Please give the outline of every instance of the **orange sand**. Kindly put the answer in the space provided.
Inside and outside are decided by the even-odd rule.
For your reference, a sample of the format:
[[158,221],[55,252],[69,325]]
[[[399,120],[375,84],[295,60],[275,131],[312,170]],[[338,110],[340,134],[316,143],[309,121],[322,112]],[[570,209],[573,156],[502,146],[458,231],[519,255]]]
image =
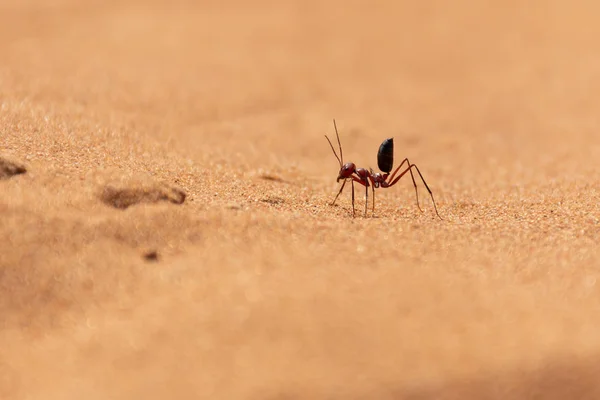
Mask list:
[[[536,1],[377,2],[339,1],[150,1],[4,0],[0,10],[0,399],[571,399],[600,399],[600,252],[599,248],[600,116],[600,7],[592,2]],[[409,177],[392,188],[377,190],[375,216],[363,217],[364,191],[356,190],[357,217],[352,219],[348,188],[333,207],[328,205],[337,192],[337,163],[323,135],[334,137],[332,118],[336,118],[347,161],[376,169],[376,150],[383,139],[394,136],[397,163],[405,156],[418,165],[434,194],[444,221],[436,220],[428,193],[419,185],[422,213],[417,209]]]

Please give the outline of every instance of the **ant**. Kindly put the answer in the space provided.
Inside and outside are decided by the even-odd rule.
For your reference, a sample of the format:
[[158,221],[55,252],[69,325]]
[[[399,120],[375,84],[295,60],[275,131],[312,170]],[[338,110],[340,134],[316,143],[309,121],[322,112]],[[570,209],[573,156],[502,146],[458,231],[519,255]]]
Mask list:
[[[368,194],[368,188],[371,187],[373,196],[373,203],[372,208],[373,214],[375,209],[375,188],[388,188],[396,184],[408,171],[410,173],[415,190],[417,207],[423,212],[419,204],[418,193],[417,186],[412,169],[415,168],[430,195],[433,203],[436,214],[441,219],[432,192],[426,182],[417,166],[413,164],[406,157],[402,162],[394,171],[390,176],[390,173],[393,167],[393,151],[394,149],[393,138],[385,139],[379,147],[377,158],[379,169],[384,173],[374,172],[370,167],[369,170],[362,168],[357,168],[353,162],[343,163],[343,157],[342,148],[335,120],[333,121],[340,153],[339,158],[329,138],[325,136],[332,150],[340,165],[340,169],[336,182],[343,179],[343,183],[337,195],[331,204],[333,206],[339,196],[342,192],[347,181],[350,180],[352,185],[352,203],[353,217],[355,216],[354,197],[354,181],[365,186],[365,218],[367,214]],[[402,168],[405,163],[408,166],[397,176],[398,171]]]

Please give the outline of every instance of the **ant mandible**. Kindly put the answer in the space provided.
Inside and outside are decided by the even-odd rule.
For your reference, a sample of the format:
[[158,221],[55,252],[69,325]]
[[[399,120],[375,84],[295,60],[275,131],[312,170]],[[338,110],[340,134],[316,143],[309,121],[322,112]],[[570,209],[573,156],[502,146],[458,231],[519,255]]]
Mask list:
[[[353,162],[343,163],[343,157],[342,148],[335,120],[333,121],[340,153],[339,158],[329,138],[325,136],[332,150],[340,165],[340,170],[336,181],[343,180],[343,184],[331,205],[334,205],[337,199],[344,189],[347,180],[350,180],[352,185],[352,203],[353,217],[355,216],[354,197],[354,181],[365,186],[365,218],[367,214],[368,194],[368,188],[371,187],[373,196],[372,212],[375,208],[375,188],[388,188],[396,184],[408,171],[410,173],[415,190],[417,206],[422,213],[422,210],[419,204],[418,191],[413,172],[413,168],[417,171],[432,200],[436,214],[441,219],[432,192],[426,182],[417,166],[413,164],[406,157],[402,162],[394,171],[390,176],[390,173],[393,167],[393,138],[389,138],[383,141],[378,150],[378,167],[383,173],[374,172],[373,169],[357,168]],[[397,176],[398,171],[402,168],[405,163],[408,166]]]

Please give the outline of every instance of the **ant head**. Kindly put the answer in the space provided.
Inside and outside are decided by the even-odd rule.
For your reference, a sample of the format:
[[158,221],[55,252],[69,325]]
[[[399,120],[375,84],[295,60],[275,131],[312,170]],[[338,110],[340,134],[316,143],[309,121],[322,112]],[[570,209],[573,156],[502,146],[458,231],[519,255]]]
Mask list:
[[355,172],[356,168],[354,163],[346,163],[341,167],[337,180],[339,183],[339,180],[348,178]]

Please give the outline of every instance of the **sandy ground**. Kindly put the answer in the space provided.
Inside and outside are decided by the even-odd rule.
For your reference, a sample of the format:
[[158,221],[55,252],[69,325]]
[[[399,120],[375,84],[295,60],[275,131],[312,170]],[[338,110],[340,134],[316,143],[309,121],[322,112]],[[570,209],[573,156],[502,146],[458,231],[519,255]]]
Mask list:
[[[600,181],[600,6],[590,1],[392,1],[372,3],[364,1],[149,1],[3,0],[0,5],[0,393],[2,399],[540,399],[600,399],[600,217],[598,185]],[[377,189],[375,214],[363,216],[364,191],[356,189],[357,216],[352,219],[348,186],[334,207],[329,205],[338,190],[338,164],[323,135],[335,138],[332,119],[338,122],[345,160],[376,169],[377,146],[387,137],[395,137],[396,164],[405,157],[417,164],[433,191],[443,220],[436,219],[428,193],[419,183],[420,213],[408,175],[391,189]]]

